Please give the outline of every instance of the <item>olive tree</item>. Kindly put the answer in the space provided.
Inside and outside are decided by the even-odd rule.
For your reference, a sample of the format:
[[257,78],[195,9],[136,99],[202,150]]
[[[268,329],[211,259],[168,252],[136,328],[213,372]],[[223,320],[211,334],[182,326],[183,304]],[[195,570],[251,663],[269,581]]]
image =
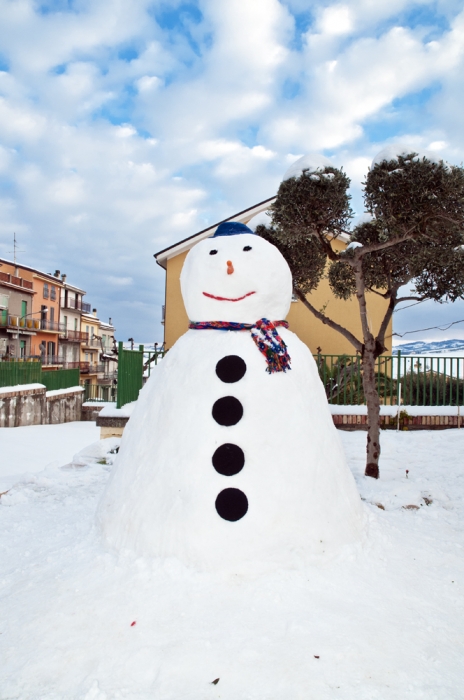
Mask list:
[[[365,474],[376,479],[379,475],[380,439],[380,408],[375,379],[375,359],[386,351],[385,338],[396,305],[407,300],[453,301],[464,296],[464,169],[424,157],[411,150],[376,162],[367,174],[363,187],[367,220],[350,229],[352,214],[348,190],[350,182],[343,170],[328,166],[305,170],[298,176],[283,180],[270,211],[271,226],[260,225],[255,231],[278,247],[288,262],[293,275],[294,293],[315,317],[344,336],[361,355],[363,387],[368,411],[367,457]],[[313,307],[310,293],[326,275],[335,297],[342,299],[356,298],[362,333],[358,338],[352,331],[330,318],[324,310]],[[377,295],[386,300],[385,313],[378,328],[371,329],[368,322],[367,303],[368,294]],[[334,242],[342,236],[347,245],[342,250]],[[405,294],[401,290],[412,281],[413,288]]]

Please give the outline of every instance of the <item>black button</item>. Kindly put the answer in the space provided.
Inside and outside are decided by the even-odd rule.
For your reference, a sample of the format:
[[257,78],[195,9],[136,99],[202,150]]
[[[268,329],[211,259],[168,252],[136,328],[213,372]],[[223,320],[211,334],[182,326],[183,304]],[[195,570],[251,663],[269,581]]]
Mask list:
[[228,426],[234,425],[240,421],[243,415],[243,407],[239,400],[232,396],[227,396],[219,399],[214,403],[212,410],[212,414],[215,421],[221,425]]
[[241,490],[234,488],[229,488],[220,492],[215,503],[216,509],[221,518],[230,521],[236,521],[242,518],[246,513],[248,509],[248,501],[246,495]]
[[228,355],[221,359],[216,366],[216,373],[220,380],[226,383],[234,383],[240,380],[246,374],[246,365],[243,359],[236,355]]
[[230,443],[226,443],[217,448],[213,455],[212,459],[213,465],[217,472],[226,476],[231,476],[240,472],[244,466],[245,458],[243,451],[239,446]]

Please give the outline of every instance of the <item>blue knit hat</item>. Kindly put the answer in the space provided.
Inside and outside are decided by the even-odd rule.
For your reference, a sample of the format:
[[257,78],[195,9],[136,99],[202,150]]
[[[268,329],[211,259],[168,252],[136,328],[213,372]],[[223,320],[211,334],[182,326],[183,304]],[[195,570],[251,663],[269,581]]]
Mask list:
[[224,222],[219,225],[215,233],[212,237],[226,236],[230,236],[240,234],[250,234],[257,235],[252,230],[245,225],[239,222],[227,221],[229,222]]

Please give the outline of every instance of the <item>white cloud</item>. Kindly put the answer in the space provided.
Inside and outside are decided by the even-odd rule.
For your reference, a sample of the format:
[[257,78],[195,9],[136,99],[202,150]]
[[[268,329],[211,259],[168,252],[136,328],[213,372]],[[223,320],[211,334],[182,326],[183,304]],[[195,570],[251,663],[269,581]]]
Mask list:
[[[201,0],[202,21],[184,21],[185,30],[161,28],[153,17],[161,7],[146,0],[95,0],[77,3],[76,10],[40,14],[33,0],[0,0],[0,47],[9,70],[0,71],[0,188],[0,254],[11,249],[12,231],[18,232],[25,262],[47,269],[64,268],[70,281],[87,287],[90,301],[130,334],[157,322],[164,291],[164,274],[154,262],[153,252],[274,194],[288,166],[304,153],[325,151],[334,163],[344,166],[352,180],[355,209],[361,210],[361,181],[374,154],[394,139],[436,151],[452,163],[464,160],[461,106],[464,83],[464,14],[458,0],[423,1],[415,4],[426,12],[443,12],[445,30],[435,29],[431,43],[427,28],[407,26],[401,13],[413,10],[411,0],[355,0],[336,2],[257,0],[253,2]],[[294,41],[297,18],[291,12],[308,13],[309,28],[300,49]],[[431,88],[438,91],[423,108],[406,104],[409,95]],[[388,134],[369,136],[372,123],[389,125]]]

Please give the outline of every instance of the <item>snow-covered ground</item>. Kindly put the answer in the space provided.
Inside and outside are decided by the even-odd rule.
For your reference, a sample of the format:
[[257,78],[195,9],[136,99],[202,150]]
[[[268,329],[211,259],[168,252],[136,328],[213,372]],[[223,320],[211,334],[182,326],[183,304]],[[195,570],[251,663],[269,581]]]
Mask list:
[[366,436],[364,432],[340,433],[366,509],[367,527],[364,541],[323,566],[281,572],[248,580],[202,574],[186,569],[176,560],[154,562],[128,554],[118,557],[103,550],[93,522],[95,508],[109,474],[117,440],[98,441],[73,460],[73,454],[97,437],[94,423],[0,430],[0,465],[11,486],[0,500],[0,700],[243,700],[451,700],[463,699],[462,666],[464,647],[463,593],[464,467],[464,429],[432,432],[382,432],[381,480],[366,479],[362,476]]

